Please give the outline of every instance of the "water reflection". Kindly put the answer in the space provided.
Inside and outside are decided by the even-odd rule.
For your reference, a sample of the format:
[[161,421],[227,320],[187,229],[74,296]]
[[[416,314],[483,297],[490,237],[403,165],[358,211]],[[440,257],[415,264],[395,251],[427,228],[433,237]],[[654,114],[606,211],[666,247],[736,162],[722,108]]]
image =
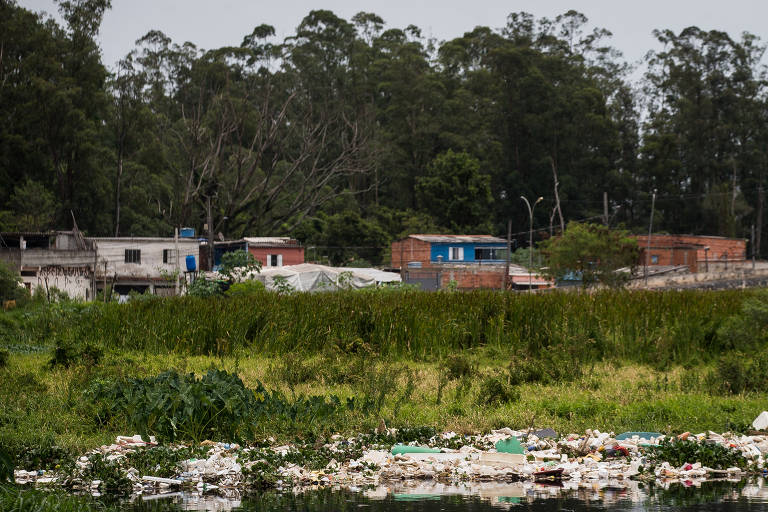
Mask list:
[[442,484],[433,482],[382,486],[372,489],[311,489],[293,493],[268,492],[241,496],[235,492],[222,496],[202,496],[191,493],[176,493],[157,496],[145,496],[137,498],[125,508],[135,511],[205,510],[224,511],[300,511],[307,512],[354,511],[375,512],[381,511],[426,512],[522,510],[538,511],[549,510],[576,511],[597,510],[628,511],[653,510],[677,510],[683,507],[690,511],[721,510],[735,512],[761,510],[768,510],[768,485],[763,478],[747,481],[707,481],[694,486],[692,482],[659,482],[649,485],[633,481],[605,483],[546,485],[529,482],[507,484],[491,483]]

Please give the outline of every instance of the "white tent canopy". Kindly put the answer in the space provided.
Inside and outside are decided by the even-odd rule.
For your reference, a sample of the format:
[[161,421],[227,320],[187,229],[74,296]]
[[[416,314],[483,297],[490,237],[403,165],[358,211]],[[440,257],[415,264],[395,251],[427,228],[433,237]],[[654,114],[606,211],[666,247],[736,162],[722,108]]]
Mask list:
[[267,289],[274,290],[278,288],[275,283],[275,277],[282,277],[292,290],[299,291],[331,291],[343,288],[359,289],[374,286],[380,283],[396,282],[400,280],[400,276],[394,273],[368,268],[363,269],[355,268],[338,268],[306,263],[297,265],[265,268],[259,273],[251,273],[249,277],[264,283]]

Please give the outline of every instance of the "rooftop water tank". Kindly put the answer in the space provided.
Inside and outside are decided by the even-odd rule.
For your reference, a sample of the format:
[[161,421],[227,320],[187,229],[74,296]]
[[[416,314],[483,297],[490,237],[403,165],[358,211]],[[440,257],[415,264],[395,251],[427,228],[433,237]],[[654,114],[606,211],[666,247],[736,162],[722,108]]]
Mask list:
[[194,238],[195,236],[195,228],[185,227],[180,229],[180,233],[179,234],[181,238]]

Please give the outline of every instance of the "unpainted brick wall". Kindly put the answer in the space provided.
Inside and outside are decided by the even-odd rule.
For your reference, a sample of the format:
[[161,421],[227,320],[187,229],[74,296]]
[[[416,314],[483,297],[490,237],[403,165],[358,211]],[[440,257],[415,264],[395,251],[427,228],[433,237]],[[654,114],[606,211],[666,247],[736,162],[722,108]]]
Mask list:
[[391,247],[391,259],[392,267],[397,268],[406,265],[410,262],[421,262],[424,267],[430,265],[431,250],[431,244],[411,237],[401,240],[392,242]]

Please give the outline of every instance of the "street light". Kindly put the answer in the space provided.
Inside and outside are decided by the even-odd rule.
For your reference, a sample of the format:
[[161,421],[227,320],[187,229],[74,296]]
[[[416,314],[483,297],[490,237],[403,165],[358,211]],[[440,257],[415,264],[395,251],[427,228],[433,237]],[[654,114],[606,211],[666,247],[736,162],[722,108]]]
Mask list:
[[531,273],[532,265],[532,239],[533,217],[533,211],[536,205],[543,200],[543,197],[539,197],[533,205],[532,207],[529,202],[525,196],[521,196],[521,198],[525,203],[528,209],[529,215],[529,293],[533,292],[532,291],[532,271]]

